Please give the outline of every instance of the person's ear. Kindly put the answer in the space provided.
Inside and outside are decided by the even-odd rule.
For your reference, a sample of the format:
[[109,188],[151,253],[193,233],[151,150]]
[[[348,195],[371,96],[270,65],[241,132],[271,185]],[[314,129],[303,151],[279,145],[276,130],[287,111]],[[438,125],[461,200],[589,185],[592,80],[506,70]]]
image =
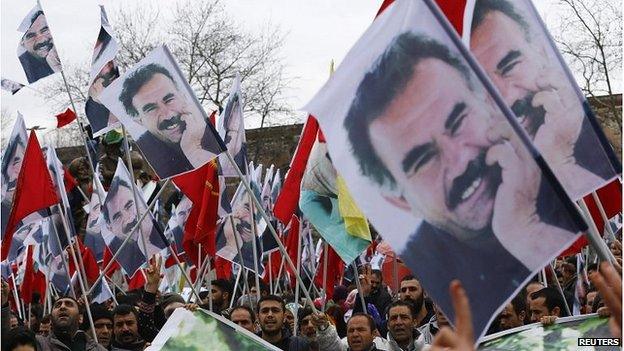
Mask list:
[[394,206],[399,208],[407,212],[411,212],[412,209],[403,196],[389,195],[386,194],[382,195],[385,200]]
[[558,307],[554,307],[550,314],[551,315],[560,317],[561,315],[561,309],[557,306]]
[[518,315],[519,320],[524,321],[526,316],[526,312],[525,311],[521,311]]

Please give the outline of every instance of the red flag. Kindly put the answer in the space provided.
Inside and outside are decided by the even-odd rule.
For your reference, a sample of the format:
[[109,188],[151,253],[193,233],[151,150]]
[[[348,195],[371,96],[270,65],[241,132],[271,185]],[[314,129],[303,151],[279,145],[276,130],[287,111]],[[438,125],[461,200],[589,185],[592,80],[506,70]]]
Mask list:
[[265,268],[263,279],[263,281],[267,284],[271,283],[271,279],[276,279],[282,262],[282,256],[280,250],[275,251],[270,253],[270,261]]
[[284,180],[282,188],[276,200],[273,211],[275,217],[286,226],[297,209],[300,196],[300,186],[303,175],[305,171],[312,147],[314,144],[319,128],[317,120],[310,114],[301,134],[300,140],[290,165],[290,168]]
[[142,269],[138,269],[132,277],[128,278],[128,291],[132,291],[134,290],[143,288],[146,282]]
[[[466,6],[466,0],[436,0],[437,4],[460,36],[462,35],[463,29],[463,25],[464,13]],[[394,0],[384,0],[378,11],[376,17],[380,15],[384,10],[394,2]]]
[[67,167],[63,166],[63,171],[64,169],[63,176],[63,180],[65,188],[68,193],[72,191],[78,184],[78,182],[72,175],[69,171]]
[[202,251],[214,257],[216,250],[216,226],[218,207],[219,191],[218,176],[216,160],[214,160],[209,163],[196,170],[173,178],[173,181],[180,190],[192,201],[194,205],[185,224],[183,244],[186,254],[193,263],[197,265],[198,256],[197,245],[202,243]]
[[[333,294],[335,285],[339,283],[344,271],[344,264],[337,253],[333,249],[331,245],[327,245],[328,251],[326,287],[327,295],[330,299]],[[317,287],[321,288],[323,287],[324,265],[324,260],[325,250],[322,250],[316,275],[314,279],[314,282]]]
[[[87,247],[79,240],[80,253],[82,257],[85,272],[87,280],[89,284],[93,284],[99,276],[100,270],[96,260],[91,250]],[[69,267],[70,275],[73,275],[76,269],[74,263],[73,258],[69,260]],[[82,272],[79,273],[82,274]]]
[[25,217],[30,214],[39,210],[47,208],[58,203],[59,201],[37,138],[34,131],[31,131],[29,139],[24,155],[23,163],[18,176],[12,209],[7,222],[4,240],[2,241],[1,252],[1,260],[5,260],[8,256],[13,234],[18,223]]
[[[113,254],[110,249],[106,245],[105,248],[103,258],[102,269],[104,269],[112,259],[113,255]],[[116,261],[114,261],[111,265],[107,272],[105,272],[106,276],[110,278],[116,271],[120,269],[120,264]]]
[[23,300],[25,304],[29,304],[32,302],[33,282],[34,277],[33,256],[33,246],[27,246],[27,250],[25,262],[25,270],[23,280],[20,289],[20,293]]
[[69,108],[67,108],[65,112],[56,115],[57,121],[57,128],[60,128],[70,123],[75,120],[77,116],[76,115],[74,111]]
[[225,259],[219,256],[215,256],[214,262],[214,266],[216,271],[216,278],[219,279],[230,279],[232,274],[232,265],[231,261]]
[[[287,236],[285,245],[287,254],[292,260],[293,264],[297,265],[298,254],[299,234],[299,230],[300,222],[297,216],[293,215],[290,221],[290,228]],[[293,272],[289,265],[286,265],[290,273],[294,275],[297,273]]]

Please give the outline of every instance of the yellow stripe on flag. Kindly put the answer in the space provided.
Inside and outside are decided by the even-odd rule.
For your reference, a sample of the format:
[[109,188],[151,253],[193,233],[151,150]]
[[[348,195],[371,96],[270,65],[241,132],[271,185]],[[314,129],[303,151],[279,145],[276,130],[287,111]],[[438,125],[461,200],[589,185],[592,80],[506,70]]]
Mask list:
[[371,235],[367,220],[362,213],[353,200],[342,177],[339,174],[336,179],[336,185],[338,192],[338,197],[339,211],[344,220],[347,233],[353,236],[369,241],[371,241]]

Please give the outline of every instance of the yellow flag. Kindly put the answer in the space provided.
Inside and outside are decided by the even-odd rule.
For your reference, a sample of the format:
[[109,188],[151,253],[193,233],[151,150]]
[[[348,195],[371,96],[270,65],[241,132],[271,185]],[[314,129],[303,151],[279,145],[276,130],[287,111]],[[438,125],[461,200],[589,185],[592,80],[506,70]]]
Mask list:
[[353,200],[342,177],[338,174],[336,181],[336,185],[338,192],[338,197],[339,211],[344,220],[347,233],[353,236],[369,241],[371,241],[371,235],[367,220],[362,213]]

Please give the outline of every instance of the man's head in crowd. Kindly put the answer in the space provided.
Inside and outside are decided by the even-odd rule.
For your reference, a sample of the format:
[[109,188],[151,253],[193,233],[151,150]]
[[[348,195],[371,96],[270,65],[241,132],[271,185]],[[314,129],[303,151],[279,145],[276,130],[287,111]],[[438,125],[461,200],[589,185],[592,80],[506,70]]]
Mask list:
[[[211,281],[211,291],[213,303],[213,307],[220,309],[226,308],[229,304],[232,293],[232,289],[231,285],[229,281],[224,279],[219,279]],[[207,304],[208,300],[207,299],[202,303]]]
[[128,114],[139,119],[139,121],[149,132],[162,141],[172,144],[179,144],[186,129],[186,124],[185,120],[192,112],[184,94],[179,88],[170,72],[161,65],[152,63],[140,68],[129,76],[123,83],[123,89],[119,98]]
[[543,284],[537,281],[533,281],[529,283],[528,284],[525,289],[526,295],[526,302],[527,306],[530,306],[531,297],[532,293],[533,293],[542,289],[545,287]]
[[585,299],[584,313],[588,314],[593,312],[593,306],[595,299],[598,294],[598,292],[594,290],[587,292]]
[[92,305],[91,309],[91,313],[93,320],[95,331],[98,341],[98,343],[107,348],[108,348],[112,340],[113,332],[113,316],[111,312],[104,306],[100,306]]
[[43,336],[48,336],[51,330],[51,316],[48,314],[42,317],[39,327],[39,332],[36,334]]
[[439,329],[440,328],[444,326],[450,326],[450,322],[448,320],[446,316],[442,311],[437,305],[434,305],[434,308],[436,320]]
[[234,323],[255,334],[255,325],[256,319],[255,314],[251,308],[247,306],[238,306],[233,309],[230,313],[230,320]]
[[300,334],[310,339],[316,339],[316,328],[313,322],[313,311],[310,307],[306,307],[299,310],[298,317],[298,325]]
[[[499,112],[486,99],[485,95],[475,87],[468,69],[446,46],[426,36],[406,32],[396,37],[371,70],[360,83],[344,122],[352,149],[363,175],[380,185],[390,203],[411,213],[460,240],[468,240],[489,230],[494,210],[494,201],[500,182],[500,166],[486,163],[485,154],[499,141],[487,136],[487,131]],[[476,182],[481,185],[477,188],[470,186]]]
[[30,327],[31,329],[35,334],[39,332],[41,320],[43,316],[43,307],[39,304],[35,304],[37,305],[32,305],[29,312],[30,316]]
[[62,335],[69,335],[71,338],[75,334],[82,322],[82,313],[79,305],[77,301],[70,297],[60,297],[54,302],[51,314],[51,331],[58,337]]
[[387,325],[389,333],[399,346],[406,349],[413,338],[413,329],[415,326],[417,314],[415,307],[410,300],[399,300],[390,304],[387,315]]
[[383,280],[382,273],[381,271],[377,269],[373,269],[372,271],[371,269],[371,287],[373,292],[378,292],[383,286]]
[[122,345],[132,344],[141,339],[138,330],[138,314],[133,306],[121,304],[117,306],[113,312],[113,332],[115,341]]
[[401,280],[400,285],[400,299],[406,301],[411,301],[413,304],[417,312],[421,309],[424,303],[424,292],[420,283],[413,275],[407,275]]
[[15,328],[20,325],[20,321],[17,315],[13,312],[11,312],[9,321],[9,325],[11,329]]
[[376,329],[375,323],[371,316],[363,313],[354,313],[348,321],[347,324],[347,340],[350,351],[360,351],[369,350],[373,343],[374,337],[374,333]]
[[524,325],[524,320],[525,322],[527,308],[526,303],[526,299],[523,294],[519,294],[509,303],[508,303],[500,314],[500,327],[501,331],[513,328]]
[[284,320],[285,324],[289,329],[292,334],[294,331],[294,327],[295,319],[294,314],[292,310],[288,308],[286,308],[284,312]]
[[265,336],[274,336],[281,333],[283,327],[285,310],[285,305],[283,300],[281,297],[274,295],[268,295],[263,297],[259,300],[257,309],[258,311],[257,315],[264,339]]
[[[178,307],[184,307],[185,301],[180,294],[174,293],[168,293],[161,296],[161,301],[160,306],[163,310],[166,318],[168,318]],[[201,298],[204,292],[199,294]]]
[[25,327],[21,326],[10,330],[5,334],[3,332],[2,345],[2,350],[11,351],[38,351],[38,343],[36,339],[35,335],[32,331]]
[[561,317],[566,316],[565,301],[557,289],[549,286],[531,294],[530,309],[531,316],[530,318],[531,322],[538,322],[544,316],[554,316]]

